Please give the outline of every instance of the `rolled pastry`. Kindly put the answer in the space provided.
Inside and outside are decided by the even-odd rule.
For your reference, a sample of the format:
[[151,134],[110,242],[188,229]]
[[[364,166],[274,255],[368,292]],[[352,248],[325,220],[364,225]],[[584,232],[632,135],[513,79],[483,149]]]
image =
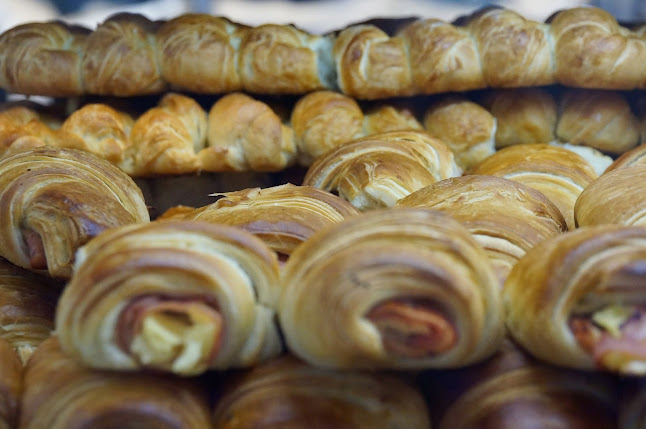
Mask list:
[[643,282],[644,262],[646,255],[646,229],[619,225],[600,225],[584,227],[547,239],[528,251],[524,257],[515,265],[507,279],[503,292],[508,328],[512,336],[527,350],[540,359],[561,366],[589,370],[603,370],[623,374],[646,375],[646,353],[643,346],[643,327],[645,319]]
[[20,153],[0,161],[0,203],[0,255],[18,266],[46,273],[54,277],[66,278],[71,275],[75,252],[79,247],[104,230],[122,225],[149,222],[149,216],[141,191],[130,177],[113,165],[87,152],[51,147],[40,147],[29,151]]
[[564,148],[543,144],[527,144],[507,147],[500,150],[476,166],[470,173],[476,175],[492,175],[514,180],[540,191],[546,196],[559,208],[567,223],[569,229],[575,228],[574,213],[574,206],[577,199],[585,187],[597,177],[595,170],[586,160],[577,154]]
[[18,267],[0,258],[0,338],[11,345],[22,362],[26,363],[39,344],[51,335],[54,328],[54,317],[56,305],[62,285],[54,284],[50,280]]
[[583,191],[577,200],[574,209],[575,220],[578,226],[603,224],[646,225],[646,169],[646,165],[636,165],[628,167],[620,168],[609,171],[590,183]]
[[214,424],[216,428],[229,429],[255,428],[260,429],[280,427],[285,428],[310,427],[394,429],[429,429],[431,424],[423,397],[418,390],[395,375],[366,372],[335,371],[312,367],[288,355],[260,365],[228,383],[222,395],[217,399],[214,414]]
[[567,227],[563,216],[555,205],[541,193],[532,188],[511,180],[493,176],[469,175],[443,180],[421,189],[398,201],[397,206],[408,207],[423,207],[445,212],[464,225],[487,252],[502,286],[510,270],[527,251],[543,240],[566,231]]
[[494,353],[501,341],[503,332],[499,285],[485,252],[466,229],[447,215],[434,210],[414,208],[392,208],[369,212],[351,218],[318,232],[293,252],[283,270],[283,284],[278,313],[287,347],[296,355],[313,365],[332,368],[381,368],[398,369],[447,368],[463,366],[481,360]]
[[251,188],[239,191],[217,194],[223,197],[211,205],[189,211],[181,216],[174,215],[186,220],[196,220],[239,227],[259,237],[284,260],[302,243],[317,231],[359,213],[355,207],[341,198],[325,191],[312,187],[287,184],[268,188]]
[[308,170],[303,181],[303,185],[316,187],[339,195],[361,210],[393,206],[398,200],[423,187],[443,179],[460,175],[462,171],[455,162],[453,153],[445,143],[422,131],[410,130],[378,134],[353,141],[338,148],[317,159]]
[[20,411],[20,407],[23,390],[23,366],[11,345],[3,339],[0,339],[0,429],[12,429],[17,427]]
[[640,145],[624,153],[620,156],[614,160],[614,161],[607,169],[608,172],[619,168],[628,167],[638,165],[646,164],[646,144],[640,144]]
[[89,428],[132,427],[170,429],[181,428],[207,429],[212,427],[206,394],[195,381],[167,375],[141,372],[135,373],[124,373],[94,370],[81,365],[62,351],[57,338],[53,336],[40,345],[25,369],[24,388],[21,405],[20,428],[28,429],[45,428],[57,429],[70,428]]
[[278,296],[279,270],[276,256],[260,239],[238,228],[195,221],[173,221],[169,220],[115,228],[97,237],[79,250],[73,275],[59,300],[56,316],[56,329],[63,351],[86,365],[96,368],[130,370],[148,368],[185,375],[199,374],[211,368],[220,369],[252,365],[280,352],[281,346],[274,318],[273,306]]

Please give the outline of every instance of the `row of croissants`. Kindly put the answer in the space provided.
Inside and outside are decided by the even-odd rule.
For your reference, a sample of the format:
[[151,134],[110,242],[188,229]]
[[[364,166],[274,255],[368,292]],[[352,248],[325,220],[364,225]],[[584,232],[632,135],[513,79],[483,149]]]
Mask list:
[[85,94],[128,96],[157,93],[172,89],[201,93],[225,93],[235,91],[268,94],[301,94],[322,89],[336,90],[357,98],[370,99],[471,90],[488,87],[505,88],[560,84],[577,87],[609,89],[636,89],[646,87],[646,42],[644,26],[621,26],[613,16],[599,8],[579,7],[556,12],[545,22],[532,21],[506,8],[485,8],[451,23],[432,18],[386,19],[352,25],[324,35],[312,34],[291,25],[268,24],[251,27],[206,14],[187,14],[156,23],[141,15],[116,14],[92,29],[59,22],[36,22],[19,25],[0,34],[0,89],[29,95],[70,96]]
[[[413,168],[442,170],[438,147],[425,148],[425,132],[411,130],[380,141],[384,152],[365,151],[365,140],[341,146],[336,160],[315,161],[301,185],[287,184],[222,193],[214,203],[201,207],[175,206],[152,220],[141,190],[130,176],[103,158],[75,149],[41,146],[0,159],[0,255],[4,274],[0,276],[0,344],[7,343],[2,365],[7,427],[35,428],[104,427],[222,428],[295,427],[402,428],[473,428],[496,427],[631,428],[644,426],[646,355],[644,351],[644,262],[646,258],[646,228],[643,224],[646,167],[639,157],[618,159],[601,176],[577,153],[547,143],[506,147],[477,165],[471,174],[442,177],[400,198]],[[333,188],[310,179],[317,171],[342,175]]]

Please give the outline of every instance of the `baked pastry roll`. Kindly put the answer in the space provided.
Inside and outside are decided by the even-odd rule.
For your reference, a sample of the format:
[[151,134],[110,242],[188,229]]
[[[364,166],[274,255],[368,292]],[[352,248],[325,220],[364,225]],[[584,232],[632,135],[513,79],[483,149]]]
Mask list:
[[503,292],[509,333],[528,351],[542,360],[561,366],[590,370],[596,369],[624,374],[646,374],[646,355],[643,349],[641,331],[644,323],[643,262],[646,257],[646,229],[619,225],[600,225],[579,228],[543,241],[528,251],[514,267],[508,277]]
[[430,134],[446,143],[455,154],[456,162],[463,170],[468,170],[475,165],[495,152],[495,138],[497,126],[497,119],[481,106],[462,97],[457,96],[446,98],[430,106],[424,116],[424,127]]
[[577,199],[585,187],[597,177],[595,170],[587,161],[577,154],[566,149],[546,144],[527,144],[507,147],[500,150],[473,168],[470,174],[479,175],[492,175],[514,180],[540,191],[546,196],[559,208],[567,223],[569,229],[575,228],[574,213],[574,206]]
[[620,168],[646,164],[646,144],[640,144],[640,145],[624,153],[613,161],[611,165],[607,167],[607,172]]
[[503,337],[503,319],[499,284],[486,254],[465,227],[441,212],[416,208],[393,208],[373,211],[351,218],[320,231],[296,249],[284,267],[283,284],[278,310],[279,318],[287,346],[293,353],[313,365],[338,369],[361,368],[414,369],[460,367],[483,359],[495,352]]
[[151,21],[142,15],[123,13],[119,13],[109,17],[88,35],[85,42],[81,65],[83,86],[87,93],[99,95],[130,96],[159,93],[168,87],[166,83],[162,78],[157,61],[157,52],[154,40],[154,36],[159,24]]
[[201,168],[206,171],[216,172],[227,171],[279,171],[292,164],[296,156],[296,146],[293,130],[266,104],[241,93],[232,93],[222,97],[212,106],[208,114],[207,146],[198,154]]
[[192,210],[180,215],[176,212],[173,216],[187,220],[196,220],[239,227],[259,237],[285,261],[295,249],[317,231],[359,213],[357,209],[345,200],[325,191],[311,187],[286,184],[263,189],[253,188],[213,195],[223,196],[217,202],[201,208]]
[[0,258],[0,338],[12,346],[22,363],[26,363],[34,351],[42,341],[49,337],[54,328],[54,316],[56,305],[62,285],[58,284],[52,284],[50,280],[18,267]]
[[199,374],[209,369],[221,369],[251,365],[279,353],[281,346],[274,318],[274,304],[277,300],[279,284],[279,270],[276,255],[259,239],[241,229],[202,222],[169,220],[114,228],[97,237],[79,250],[73,276],[63,292],[57,308],[56,329],[63,351],[88,366],[105,369],[133,370],[148,368],[185,375]]
[[589,146],[607,153],[618,155],[638,145],[640,138],[639,124],[625,97],[618,92],[594,90],[566,90],[560,100],[560,113],[556,129],[556,135],[559,140],[573,144]]
[[620,168],[607,172],[589,184],[583,191],[577,200],[574,209],[575,220],[578,226],[605,224],[646,225],[646,181],[646,165],[635,165],[635,166]]
[[0,161],[0,226],[0,255],[16,265],[48,274],[54,277],[66,278],[71,275],[76,249],[104,230],[127,224],[149,222],[149,216],[141,191],[130,177],[113,165],[89,153],[75,150],[50,147],[41,147],[20,153]]
[[504,89],[489,91],[482,98],[481,103],[496,119],[495,142],[496,147],[500,148],[518,144],[545,143],[552,142],[556,138],[555,133],[558,116],[558,110],[556,100],[548,91],[538,88],[518,88],[516,89]]
[[455,162],[453,153],[444,142],[422,131],[408,130],[377,134],[345,144],[317,159],[309,168],[303,180],[303,186],[311,186],[338,194],[360,210],[365,210],[383,207],[391,207],[400,199],[421,188],[443,179],[460,175],[462,171]]
[[550,200],[538,191],[515,181],[493,176],[468,175],[460,177],[443,180],[419,190],[398,201],[396,206],[407,207],[422,207],[441,211],[446,213],[464,225],[485,250],[490,259],[502,286],[510,270],[521,257],[536,244],[567,230],[567,226],[562,214]]
[[576,153],[587,161],[593,168],[597,176],[602,175],[614,161],[613,158],[596,149],[589,146],[558,142],[554,141],[549,143],[550,145],[560,147]]
[[59,429],[77,427],[107,428],[112,427],[173,428],[187,428],[202,429],[211,427],[208,402],[205,393],[194,380],[144,372],[124,373],[95,370],[83,366],[65,354],[61,349],[57,338],[53,336],[41,344],[32,357],[25,370],[20,420],[20,428],[44,428]]
[[246,428],[303,427],[429,429],[431,424],[423,397],[418,390],[395,375],[367,372],[335,371],[312,367],[291,356],[285,356],[260,365],[230,381],[216,401],[214,415],[214,426],[223,429]]
[[23,366],[10,344],[4,340],[0,339],[0,429],[12,429],[17,427],[18,423],[23,386]]
[[367,110],[364,117],[364,133],[366,136],[394,131],[415,130],[423,130],[423,126],[417,119],[411,109],[405,106],[400,106],[393,104],[381,104]]
[[84,90],[83,82],[81,78],[81,65],[85,50],[86,40],[91,30],[58,22],[45,22],[43,23],[28,23],[14,27],[0,35],[0,87],[8,91],[28,95],[70,96],[83,94]]

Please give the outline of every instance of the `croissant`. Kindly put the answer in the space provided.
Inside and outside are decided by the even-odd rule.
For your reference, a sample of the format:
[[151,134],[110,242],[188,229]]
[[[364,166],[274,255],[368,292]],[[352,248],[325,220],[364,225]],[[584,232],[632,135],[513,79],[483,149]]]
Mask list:
[[643,295],[639,288],[643,285],[643,261],[646,256],[646,229],[619,225],[600,225],[579,228],[543,241],[528,251],[514,267],[508,277],[503,290],[508,329],[512,336],[526,349],[538,358],[556,365],[587,370],[599,369],[624,374],[645,374],[646,370],[646,356],[641,345],[640,330],[643,324]]
[[41,147],[20,153],[0,161],[0,199],[2,206],[0,213],[0,255],[18,266],[47,273],[52,277],[70,277],[76,249],[104,230],[122,225],[149,221],[149,215],[141,191],[130,177],[111,164],[87,152],[49,147]]
[[279,270],[276,255],[259,239],[243,230],[228,226],[200,222],[167,220],[111,229],[97,237],[79,250],[74,273],[59,301],[56,316],[56,329],[63,351],[86,365],[96,368],[130,370],[149,368],[185,375],[199,374],[211,368],[221,369],[250,365],[280,352],[281,346],[274,318],[273,306],[277,300],[279,284]]
[[196,220],[239,227],[259,237],[282,258],[286,259],[297,247],[317,231],[359,213],[355,207],[341,198],[316,188],[287,184],[266,188],[251,188],[233,192],[219,194],[222,198],[210,205],[189,211],[181,216],[176,212],[180,209],[175,208],[175,217],[187,220]]
[[60,285],[54,284],[48,279],[37,275],[27,270],[22,269],[0,258],[0,339],[11,345],[22,362],[26,363],[33,352],[41,342],[50,336],[54,328],[54,315],[57,301],[60,294]]
[[577,199],[585,187],[597,177],[595,170],[585,159],[573,152],[566,149],[545,144],[527,144],[507,147],[500,150],[477,165],[471,170],[471,174],[478,175],[492,175],[502,177],[516,181],[540,191],[556,205],[563,215],[570,230],[575,227],[574,214],[574,206]]
[[23,367],[12,346],[4,340],[0,338],[0,429],[11,429],[16,428],[18,422],[23,385]]
[[393,206],[398,200],[423,187],[443,179],[460,175],[462,171],[455,162],[453,154],[446,144],[422,131],[410,130],[378,134],[345,144],[317,159],[309,168],[303,180],[303,185],[315,187],[338,194],[360,210]]
[[499,286],[492,267],[485,253],[465,227],[438,211],[414,208],[392,208],[373,211],[352,217],[316,233],[294,251],[283,269],[283,285],[278,308],[279,318],[287,346],[293,353],[313,365],[334,368],[375,368],[408,369],[460,367],[480,360],[494,353],[502,338],[503,328]]
[[562,214],[554,204],[541,193],[518,182],[493,176],[483,176],[469,175],[443,180],[417,191],[398,201],[396,206],[409,207],[423,207],[445,212],[466,226],[487,253],[502,284],[513,266],[532,247],[543,240],[561,233],[568,229]]
[[215,427],[223,429],[246,428],[252,427],[257,429],[278,427],[287,428],[310,427],[392,429],[429,429],[431,424],[424,399],[416,388],[395,375],[365,372],[333,371],[309,366],[288,355],[257,366],[236,379],[230,381],[216,402],[214,414]]
[[646,158],[643,157],[646,153],[646,144],[643,143],[626,152],[614,160],[611,165],[607,167],[607,172],[620,168],[633,166],[637,165],[641,165],[646,163]]
[[21,405],[20,428],[44,428],[59,429],[75,427],[112,427],[183,428],[207,429],[212,427],[206,395],[195,380],[142,372],[134,373],[123,373],[95,370],[82,366],[63,352],[55,335],[42,343],[27,364],[24,375],[24,391]]
[[430,134],[446,143],[455,154],[456,162],[462,169],[466,171],[495,152],[495,139],[497,123],[495,118],[485,109],[479,105],[462,97],[454,97],[445,99],[430,106],[424,115],[424,127]]
[[606,224],[645,225],[644,209],[646,201],[644,197],[644,178],[646,178],[646,165],[637,165],[629,167],[615,169],[604,174],[589,184],[578,197],[574,209],[575,220],[578,226]]

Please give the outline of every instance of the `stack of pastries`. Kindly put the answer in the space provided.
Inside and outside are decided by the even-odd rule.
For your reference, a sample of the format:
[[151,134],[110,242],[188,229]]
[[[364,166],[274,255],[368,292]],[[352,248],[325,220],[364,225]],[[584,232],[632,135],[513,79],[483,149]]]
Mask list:
[[92,29],[57,22],[25,23],[0,34],[0,88],[11,94],[49,96],[49,102],[13,101],[0,105],[0,428],[405,428],[645,428],[646,368],[646,86],[646,25],[622,25],[601,9],[589,7],[557,11],[543,23],[530,20],[507,8],[489,7],[449,23],[429,17],[373,20],[315,35],[292,25],[244,25],[225,18],[194,13],[154,22],[141,15],[116,14]]

